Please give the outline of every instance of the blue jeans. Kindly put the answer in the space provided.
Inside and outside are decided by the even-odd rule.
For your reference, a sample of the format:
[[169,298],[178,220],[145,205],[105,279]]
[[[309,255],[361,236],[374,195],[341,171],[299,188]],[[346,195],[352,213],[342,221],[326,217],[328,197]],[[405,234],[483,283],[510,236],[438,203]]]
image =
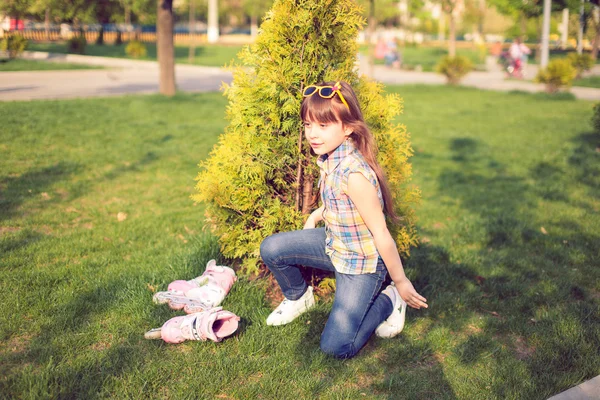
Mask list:
[[380,323],[387,319],[393,311],[392,300],[386,295],[380,292],[387,273],[385,265],[380,257],[375,273],[354,275],[337,272],[325,250],[326,233],[324,228],[278,233],[265,239],[260,246],[261,257],[278,282],[285,297],[290,300],[297,300],[307,291],[307,284],[302,276],[298,266],[310,267],[335,272],[336,282],[336,292],[332,310],[321,337],[320,347],[324,352],[340,358],[349,358],[354,356],[364,345]]

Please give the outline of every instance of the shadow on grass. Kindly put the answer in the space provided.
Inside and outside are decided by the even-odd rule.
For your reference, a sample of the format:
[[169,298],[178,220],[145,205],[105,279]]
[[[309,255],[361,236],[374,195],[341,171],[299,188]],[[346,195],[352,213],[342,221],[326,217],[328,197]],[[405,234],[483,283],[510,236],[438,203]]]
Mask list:
[[600,196],[600,133],[585,132],[579,135],[573,141],[576,147],[570,156],[568,162],[575,172],[576,177],[578,181],[588,186],[594,196]]
[[[141,347],[134,344],[140,340],[138,335],[132,335],[116,338],[109,334],[113,330],[107,326],[108,322],[100,324],[99,331],[90,331],[89,327],[93,325],[118,303],[122,304],[127,291],[126,284],[118,279],[95,284],[88,290],[82,291],[63,304],[49,304],[45,313],[45,322],[41,325],[39,333],[36,337],[26,339],[27,344],[19,351],[12,351],[3,354],[3,374],[2,385],[9,389],[4,393],[26,393],[34,399],[47,396],[62,398],[93,397],[102,392],[106,379],[118,376],[140,365],[147,355],[143,353]],[[72,354],[73,349],[78,349],[78,355]]]
[[8,219],[14,216],[23,203],[30,200],[35,202],[40,208],[44,208],[61,200],[57,197],[47,198],[48,194],[43,195],[51,186],[58,182],[69,180],[75,174],[82,170],[82,166],[78,164],[67,162],[62,162],[52,166],[27,172],[21,175],[14,177],[9,176],[4,178],[0,181],[0,187],[4,188],[1,193],[0,200],[0,221]]
[[[495,378],[489,385],[489,393],[501,398],[519,395],[527,398],[548,397],[596,375],[600,364],[599,357],[590,357],[600,345],[600,316],[598,312],[598,293],[580,276],[598,279],[597,269],[600,258],[597,251],[600,235],[586,232],[578,222],[567,217],[552,224],[542,210],[538,209],[541,200],[568,203],[570,195],[568,187],[573,176],[596,193],[598,188],[596,153],[598,134],[582,134],[575,140],[577,145],[568,159],[568,164],[556,162],[542,162],[531,169],[529,176],[513,176],[498,161],[480,156],[479,142],[468,138],[458,138],[451,142],[450,149],[455,165],[439,175],[440,191],[446,195],[458,199],[466,215],[475,215],[481,221],[484,237],[464,239],[485,245],[475,255],[480,262],[470,265],[452,263],[450,255],[456,250],[425,245],[414,250],[407,267],[418,270],[415,286],[423,289],[423,294],[430,299],[430,309],[423,314],[435,321],[434,326],[444,328],[456,335],[459,344],[449,353],[440,356],[454,355],[463,365],[489,365]],[[482,328],[471,325],[477,318],[483,322]]]
[[7,237],[2,236],[0,243],[0,254],[7,254],[11,252],[16,251],[29,246],[34,243],[42,239],[44,235],[38,232],[33,232],[29,230],[25,230],[23,231],[19,231],[16,235],[12,235]]

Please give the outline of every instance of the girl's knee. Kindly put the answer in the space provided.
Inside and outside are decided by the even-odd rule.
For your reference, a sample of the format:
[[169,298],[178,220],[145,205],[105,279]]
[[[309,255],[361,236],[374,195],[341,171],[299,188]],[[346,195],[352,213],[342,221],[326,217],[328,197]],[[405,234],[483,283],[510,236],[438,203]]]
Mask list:
[[356,353],[356,352],[352,343],[344,343],[337,341],[328,340],[322,337],[320,343],[320,347],[323,352],[331,356],[341,359],[347,359],[353,357]]
[[265,264],[269,267],[274,264],[275,259],[277,258],[280,252],[280,246],[279,242],[276,237],[273,235],[268,237],[263,240],[260,246],[260,254],[262,259]]

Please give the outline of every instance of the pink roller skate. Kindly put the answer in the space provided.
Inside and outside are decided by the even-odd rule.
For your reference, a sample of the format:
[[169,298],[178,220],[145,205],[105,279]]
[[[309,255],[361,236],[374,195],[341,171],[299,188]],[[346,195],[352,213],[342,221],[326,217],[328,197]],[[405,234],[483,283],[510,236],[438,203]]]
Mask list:
[[168,290],[164,292],[157,292],[153,297],[153,301],[158,304],[168,303],[171,308],[178,310],[182,309],[189,314],[206,310],[219,306],[237,278],[233,269],[225,266],[217,266],[215,260],[210,260],[207,264],[205,272],[200,276],[189,281],[179,280],[173,282],[168,286]]
[[220,306],[206,311],[191,314],[170,319],[160,328],[153,329],[145,333],[145,339],[162,339],[168,343],[180,343],[189,340],[198,340],[203,341],[210,340],[218,342],[231,335],[237,330],[240,318],[234,314],[228,311],[224,311]]

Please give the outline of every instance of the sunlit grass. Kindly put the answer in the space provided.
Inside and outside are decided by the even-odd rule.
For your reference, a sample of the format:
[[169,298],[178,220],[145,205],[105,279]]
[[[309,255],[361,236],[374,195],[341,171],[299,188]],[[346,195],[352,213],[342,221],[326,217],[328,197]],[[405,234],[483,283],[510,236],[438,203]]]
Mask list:
[[145,331],[180,313],[152,304],[150,296],[173,280],[199,276],[210,257],[223,261],[215,239],[203,229],[203,207],[190,201],[198,162],[206,158],[223,130],[226,101],[220,94],[179,95],[172,99],[150,96],[82,100],[0,103],[0,276],[0,392],[9,397],[270,398],[544,399],[600,373],[600,256],[598,252],[600,225],[600,136],[590,128],[592,103],[548,96],[429,86],[389,87],[405,99],[405,114],[398,119],[412,132],[414,183],[422,189],[423,201],[417,212],[422,243],[405,263],[408,274],[430,303],[428,311],[409,311],[405,333],[392,340],[371,339],[355,359],[343,362],[328,358],[319,351],[319,339],[332,299],[321,300],[316,309],[286,327],[266,327],[264,321],[272,307],[265,298],[266,280],[240,278],[222,305],[242,317],[239,333],[219,344],[195,342],[173,345],[142,339]]

